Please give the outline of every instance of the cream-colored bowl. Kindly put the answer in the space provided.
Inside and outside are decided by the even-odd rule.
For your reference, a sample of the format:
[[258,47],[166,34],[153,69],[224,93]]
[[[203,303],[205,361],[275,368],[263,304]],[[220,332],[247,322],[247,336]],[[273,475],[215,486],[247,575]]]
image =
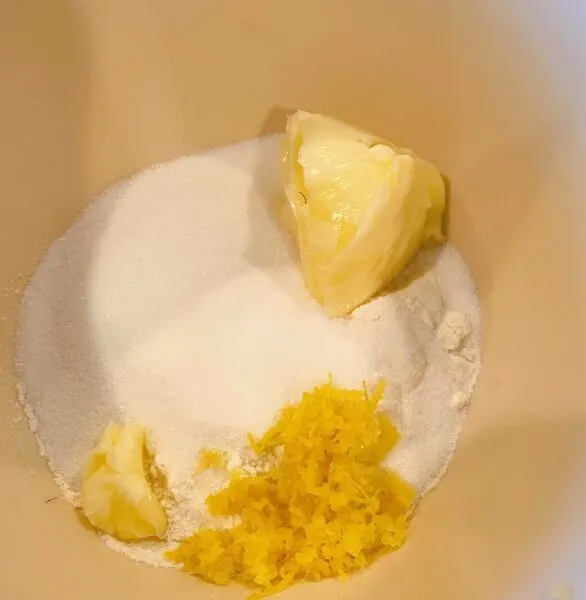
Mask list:
[[70,506],[62,500],[48,501],[59,494],[28,430],[16,399],[13,344],[21,292],[47,246],[60,235],[99,190],[146,166],[203,148],[283,128],[285,110],[299,107],[329,114],[380,134],[434,162],[452,180],[450,237],[468,260],[481,291],[485,318],[484,364],[467,425],[448,475],[423,504],[407,547],[347,583],[330,582],[293,588],[282,597],[411,600],[547,599],[557,581],[574,585],[579,599],[586,596],[586,489],[585,242],[586,97],[585,48],[586,12],[580,0],[449,1],[335,0],[284,2],[268,0],[202,2],[191,0],[6,0],[0,10],[0,594],[2,600],[122,599],[129,598],[176,600],[242,598],[242,589],[214,589],[175,571],[151,569],[112,552],[78,522]]

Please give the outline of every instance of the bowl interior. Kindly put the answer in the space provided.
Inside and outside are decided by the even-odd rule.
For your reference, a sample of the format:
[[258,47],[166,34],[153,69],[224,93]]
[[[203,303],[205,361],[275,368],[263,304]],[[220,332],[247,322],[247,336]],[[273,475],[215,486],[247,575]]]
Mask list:
[[23,0],[9,5],[0,21],[0,62],[5,84],[0,99],[2,142],[0,148],[0,445],[2,557],[5,567],[0,589],[6,598],[125,598],[129,593],[146,598],[241,598],[242,590],[211,588],[180,574],[133,563],[108,550],[76,520],[71,507],[61,500],[48,501],[59,493],[37,451],[17,400],[12,350],[21,293],[44,252],[101,189],[149,165],[200,149],[283,129],[286,111],[296,107],[330,114],[380,134],[434,162],[451,180],[450,237],[469,263],[480,289],[484,313],[484,367],[458,451],[444,481],[423,503],[407,547],[346,583],[331,582],[294,588],[282,597],[451,599],[546,598],[547,590],[562,578],[581,589],[577,572],[586,526],[586,435],[585,370],[582,365],[585,299],[582,158],[585,154],[585,120],[577,111],[586,97],[584,69],[579,60],[580,17],[562,6],[550,15],[529,0],[507,4],[471,2],[451,10],[430,0],[407,3],[366,0],[360,4],[304,0],[288,5],[268,1],[197,3],[181,0],[145,3],[138,0],[90,2]]

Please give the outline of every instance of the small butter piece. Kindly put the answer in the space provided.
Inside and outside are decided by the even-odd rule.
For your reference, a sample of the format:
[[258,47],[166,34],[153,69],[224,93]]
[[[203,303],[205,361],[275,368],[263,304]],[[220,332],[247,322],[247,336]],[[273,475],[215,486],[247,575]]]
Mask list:
[[167,528],[167,517],[149,482],[154,466],[147,444],[147,434],[143,428],[134,424],[111,424],[104,431],[88,461],[84,472],[81,496],[81,508],[92,525],[101,531],[123,540],[138,540],[153,537],[163,538]]

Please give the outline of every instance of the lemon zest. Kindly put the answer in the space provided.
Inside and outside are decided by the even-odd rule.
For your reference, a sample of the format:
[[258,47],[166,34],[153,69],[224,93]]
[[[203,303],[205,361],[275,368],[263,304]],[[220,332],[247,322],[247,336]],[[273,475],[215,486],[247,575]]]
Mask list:
[[278,447],[282,449],[282,458],[268,471],[252,476],[233,477],[227,487],[206,499],[211,516],[239,516],[239,523],[227,530],[202,529],[180,543],[178,547],[166,554],[168,559],[182,566],[184,570],[206,581],[221,585],[237,582],[255,590],[250,599],[257,599],[280,591],[296,582],[346,576],[369,565],[381,555],[399,549],[406,540],[410,510],[415,494],[411,486],[380,464],[399,439],[399,433],[385,414],[376,410],[383,395],[384,382],[380,382],[369,396],[366,390],[351,390],[337,387],[330,381],[305,393],[298,404],[284,408],[275,424],[258,440],[249,435],[251,447],[261,456],[272,455]]

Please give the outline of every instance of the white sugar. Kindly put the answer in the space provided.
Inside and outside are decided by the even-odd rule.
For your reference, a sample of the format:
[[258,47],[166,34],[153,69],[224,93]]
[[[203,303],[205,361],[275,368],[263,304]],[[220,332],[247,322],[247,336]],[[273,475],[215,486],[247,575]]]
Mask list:
[[[192,475],[198,450],[205,445],[228,449],[236,463],[244,451],[245,433],[265,430],[285,402],[296,401],[302,391],[326,380],[330,372],[338,385],[359,386],[364,379],[372,385],[382,376],[388,381],[384,404],[404,436],[387,461],[423,494],[436,484],[452,457],[478,369],[481,334],[480,309],[471,277],[458,253],[449,246],[419,259],[412,272],[423,273],[394,292],[362,306],[349,319],[329,320],[304,290],[292,242],[274,218],[274,204],[280,197],[277,138],[268,137],[187,157],[145,171],[104,193],[48,252],[26,293],[22,311],[18,350],[22,397],[29,420],[58,483],[72,502],[76,502],[83,463],[106,423],[132,419],[150,428],[158,458],[168,471],[170,485],[179,502],[169,507],[172,539],[178,539],[210,521],[203,502],[208,493],[224,484],[221,474]],[[109,540],[111,546],[150,564],[162,564],[162,545],[129,545]],[[449,314],[449,323],[464,322],[469,326],[457,341],[444,345],[446,336],[437,332]],[[211,521],[219,527],[230,523]]]

